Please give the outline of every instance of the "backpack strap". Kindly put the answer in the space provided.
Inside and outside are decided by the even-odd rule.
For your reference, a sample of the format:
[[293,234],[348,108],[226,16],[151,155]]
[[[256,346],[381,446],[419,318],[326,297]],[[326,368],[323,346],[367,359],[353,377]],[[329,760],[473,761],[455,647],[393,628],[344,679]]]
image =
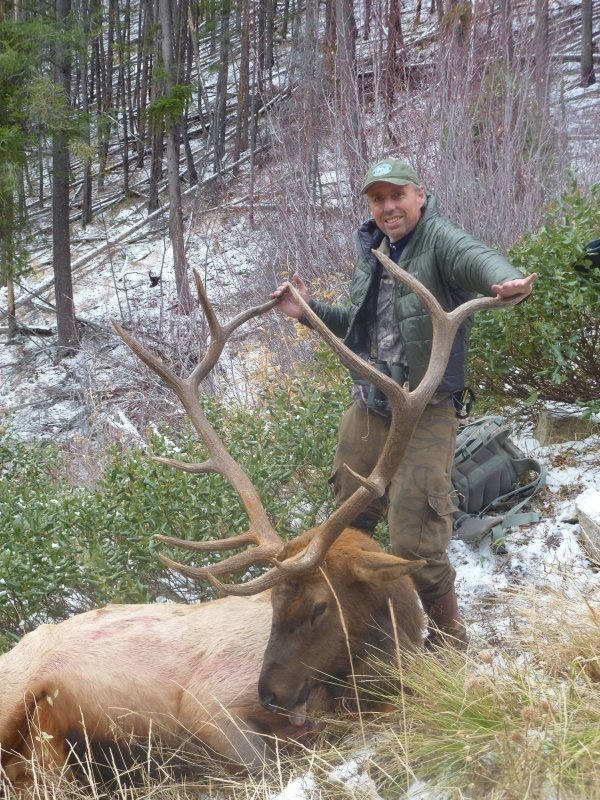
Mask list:
[[[503,515],[505,519],[516,512],[545,485],[547,471],[546,467],[536,459],[530,458],[524,458],[517,461],[513,461],[517,474],[520,475],[527,471],[533,471],[537,473],[536,478],[529,483],[523,486],[519,486],[513,490],[495,499],[482,510],[481,514],[485,514],[489,510],[505,504],[513,499],[524,498]],[[506,524],[505,527],[510,527],[510,524]],[[522,523],[511,523],[514,524],[524,524]]]
[[[469,542],[479,542],[490,533],[493,552],[500,554],[507,552],[504,546],[505,533],[509,528],[540,521],[542,515],[537,512],[520,512],[520,510],[545,484],[547,471],[546,467],[536,459],[530,458],[521,458],[515,464],[516,473],[520,475],[527,471],[533,471],[537,473],[536,478],[524,486],[520,486],[508,493],[495,499],[477,515],[471,515],[459,510],[454,514],[454,531],[460,531],[459,539]],[[510,501],[518,498],[518,502],[502,515],[498,516],[489,516],[487,512]]]
[[545,466],[535,459],[525,458],[521,462],[529,462],[525,469],[533,470],[538,473],[537,477],[527,485],[520,487],[495,501],[491,506],[504,500],[521,495],[522,499],[506,512],[491,529],[491,546],[494,553],[501,554],[507,553],[504,543],[506,532],[509,528],[539,522],[542,516],[539,512],[520,512],[520,510],[545,484],[547,470]]
[[478,543],[491,533],[494,528],[502,521],[503,517],[499,516],[487,516],[471,515],[459,510],[452,515],[454,520],[453,525],[454,531],[459,532],[458,538],[462,541],[470,543]]
[[[458,433],[456,450],[454,458],[455,463],[459,464],[469,459],[484,446],[494,436],[496,431],[502,427],[504,421],[502,417],[494,416],[486,416],[475,421],[466,426]],[[485,437],[472,433],[475,431],[487,426],[490,429]],[[509,429],[506,427],[505,439],[509,434]],[[465,437],[460,436],[464,431]]]

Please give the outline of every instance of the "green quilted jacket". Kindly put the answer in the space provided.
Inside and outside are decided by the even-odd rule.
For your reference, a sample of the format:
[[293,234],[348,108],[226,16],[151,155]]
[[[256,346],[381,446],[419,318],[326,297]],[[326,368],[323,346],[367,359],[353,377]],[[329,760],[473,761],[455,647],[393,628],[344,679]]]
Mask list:
[[[437,213],[435,197],[427,193],[427,205],[402,254],[398,265],[416,277],[430,290],[446,310],[451,310],[477,294],[492,296],[491,285],[523,277],[506,259]],[[381,267],[371,250],[381,246],[385,237],[371,218],[359,228],[355,237],[357,255],[350,290],[349,305],[337,305],[311,300],[310,306],[332,331],[341,338],[355,352],[365,358],[370,354],[370,342],[366,321],[373,312],[374,294],[371,290],[379,276]],[[420,301],[408,288],[396,281],[395,292],[395,308],[408,361],[410,389],[414,389],[423,378],[429,361],[432,339],[432,327],[430,318]],[[456,391],[465,387],[467,348],[472,322],[470,317],[460,328],[455,340],[445,374],[438,388],[442,391]]]

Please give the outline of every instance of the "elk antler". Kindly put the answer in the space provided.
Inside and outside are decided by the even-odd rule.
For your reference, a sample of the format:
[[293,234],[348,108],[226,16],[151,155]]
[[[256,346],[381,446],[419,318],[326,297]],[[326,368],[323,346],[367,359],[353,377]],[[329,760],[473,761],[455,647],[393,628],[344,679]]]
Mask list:
[[164,556],[160,557],[167,565],[191,577],[207,579],[218,585],[213,576],[245,568],[255,563],[272,563],[282,548],[283,542],[272,526],[258,495],[247,474],[230,455],[206,417],[199,403],[199,386],[217,362],[229,337],[241,325],[250,319],[268,312],[278,301],[273,300],[240,313],[224,327],[219,324],[198,273],[194,270],[194,277],[199,299],[206,316],[210,332],[210,342],[206,354],[186,379],[179,378],[158,358],[147,351],[113,319],[113,326],[131,350],[177,394],[191,422],[208,449],[209,457],[204,463],[194,464],[156,457],[157,462],[192,473],[214,472],[223,475],[233,486],[245,507],[249,521],[249,530],[243,534],[216,542],[190,542],[162,535],[155,535],[159,540],[172,545],[201,552],[225,551],[250,544],[257,545],[252,549],[232,556],[208,567],[194,568],[172,561]]
[[300,553],[284,562],[280,568],[285,571],[299,573],[315,569],[323,560],[328,549],[337,537],[374,498],[382,496],[401,462],[420,417],[439,385],[445,371],[455,337],[460,325],[471,315],[481,310],[513,306],[523,299],[522,294],[505,300],[497,297],[480,297],[466,302],[450,312],[446,312],[428,289],[409,273],[401,268],[383,253],[373,250],[374,254],[393,278],[404,284],[417,295],[430,314],[433,330],[430,362],[422,380],[414,390],[408,391],[348,349],[325,325],[290,283],[289,288],[308,320],[344,365],[370,381],[386,394],[391,406],[391,416],[389,432],[378,461],[368,477],[358,475],[344,465],[361,484],[357,490],[339,506],[319,528],[306,548]]
[[392,277],[407,285],[420,299],[430,314],[433,330],[431,359],[422,381],[413,391],[408,391],[348,349],[340,339],[328,329],[293,286],[288,283],[288,289],[302,308],[307,319],[344,365],[376,385],[389,398],[391,409],[390,426],[386,442],[378,461],[369,476],[365,477],[352,473],[361,485],[318,529],[304,550],[282,562],[273,561],[274,569],[242,585],[226,585],[222,587],[225,592],[232,594],[256,593],[271,587],[286,573],[300,574],[316,569],[322,562],[328,549],[339,535],[374,498],[383,495],[402,459],[414,430],[427,404],[437,389],[445,371],[455,336],[460,325],[472,314],[480,310],[513,306],[523,298],[519,296],[505,300],[487,297],[476,298],[461,305],[452,312],[445,312],[433,295],[414,277],[399,267],[388,257],[377,251],[373,252]]
[[[228,550],[250,544],[259,545],[254,548],[231,556],[216,564],[199,568],[189,567],[161,556],[162,560],[172,568],[192,577],[206,579],[226,593],[241,595],[255,594],[273,586],[286,573],[297,574],[313,570],[321,564],[328,549],[338,536],[375,497],[382,496],[400,463],[419,419],[442,379],[458,327],[471,315],[479,310],[512,306],[524,298],[520,295],[507,299],[481,297],[464,303],[451,312],[445,312],[435,298],[419,281],[380,252],[372,251],[393,278],[403,283],[418,296],[430,314],[433,330],[431,359],[424,377],[416,389],[408,391],[349,350],[323,323],[290,283],[288,289],[304,311],[305,316],[344,365],[374,384],[389,397],[391,418],[388,436],[378,462],[368,477],[353,474],[361,485],[316,531],[310,542],[302,552],[282,562],[277,559],[284,544],[271,525],[247,474],[232,459],[209,424],[198,403],[198,385],[216,362],[230,333],[246,320],[270,310],[278,301],[273,301],[240,314],[224,328],[220,326],[208,301],[198,274],[194,272],[198,293],[211,330],[211,343],[206,355],[187,380],[179,379],[160,361],[146,351],[115,323],[116,329],[135,353],[177,393],[194,426],[207,446],[211,457],[202,464],[194,465],[161,458],[159,462],[195,473],[213,471],[221,473],[231,482],[245,505],[250,523],[250,529],[244,534],[217,542],[190,542],[157,534],[159,540],[175,546],[202,552]],[[232,572],[254,563],[271,564],[272,568],[264,574],[242,584],[221,584],[215,576]]]

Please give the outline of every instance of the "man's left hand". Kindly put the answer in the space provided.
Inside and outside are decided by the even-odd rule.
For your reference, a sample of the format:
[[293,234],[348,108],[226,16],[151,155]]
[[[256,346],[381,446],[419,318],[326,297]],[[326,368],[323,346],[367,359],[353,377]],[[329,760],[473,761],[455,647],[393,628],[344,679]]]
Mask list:
[[492,285],[491,290],[495,293],[497,298],[505,299],[520,295],[524,298],[531,294],[534,282],[538,276],[537,272],[521,279],[510,280],[500,285]]

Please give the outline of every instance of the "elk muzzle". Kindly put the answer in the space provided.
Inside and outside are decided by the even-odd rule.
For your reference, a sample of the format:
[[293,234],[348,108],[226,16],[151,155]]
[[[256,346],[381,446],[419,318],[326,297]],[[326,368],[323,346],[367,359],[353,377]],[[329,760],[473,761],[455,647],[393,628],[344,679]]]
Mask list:
[[289,715],[290,724],[297,726],[303,726],[306,720],[307,706],[311,691],[311,682],[305,678],[299,685],[292,675],[287,676],[284,665],[274,662],[264,662],[258,684],[258,691],[260,703],[265,709],[277,713],[285,713]]

